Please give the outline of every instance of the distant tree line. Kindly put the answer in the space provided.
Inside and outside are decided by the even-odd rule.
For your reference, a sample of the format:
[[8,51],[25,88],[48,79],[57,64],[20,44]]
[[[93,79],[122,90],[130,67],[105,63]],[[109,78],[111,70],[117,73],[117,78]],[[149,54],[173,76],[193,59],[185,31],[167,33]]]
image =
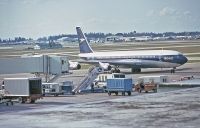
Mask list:
[[134,37],[143,36],[158,37],[162,37],[165,36],[163,37],[178,36],[193,36],[200,35],[200,32],[177,32],[179,33],[171,32],[158,33],[148,32],[150,33],[145,32],[141,33],[136,33],[136,30],[135,32],[125,33],[118,33],[114,35],[118,35],[119,37],[119,35],[125,37]]
[[8,38],[10,39],[1,39],[0,37],[0,43],[11,43],[20,42],[34,40],[31,38],[27,38],[29,39],[22,37],[16,37],[13,39]]
[[[170,32],[159,33],[147,32],[138,33],[135,31],[127,33],[118,33],[114,34],[110,33],[96,33],[92,32],[88,33],[85,33],[86,37],[91,39],[92,38],[105,38],[109,36],[115,36],[132,37],[144,36],[157,37],[161,37],[165,36],[163,37],[178,36],[193,36],[200,35],[200,32],[178,32],[180,33]],[[60,34],[62,35],[58,35],[46,37],[39,38],[36,40],[41,41],[48,41],[55,40],[65,37],[73,38],[77,38],[77,35],[75,34]]]
[[69,35],[65,34],[59,34],[61,35],[57,35],[45,37],[41,37],[36,40],[39,41],[52,41],[65,37],[73,38],[77,38],[77,35],[73,34],[67,34]]
[[[76,34],[59,34],[61,35],[57,35],[46,37],[41,37],[36,40],[38,41],[53,41],[64,37],[73,38],[78,38]],[[110,33],[109,34],[99,33],[85,33],[86,37],[91,38],[105,38],[107,36],[114,35]]]
[[[200,32],[177,32],[179,33],[172,32],[156,33],[152,32],[148,32],[138,33],[135,31],[127,33],[118,33],[114,34],[110,33],[96,33],[92,32],[88,33],[85,33],[86,37],[91,38],[89,39],[94,38],[105,38],[109,36],[116,36],[131,37],[144,36],[157,37],[161,37],[165,36],[163,37],[178,36],[195,36],[200,35]],[[39,41],[54,41],[61,38],[65,37],[72,38],[77,38],[77,35],[75,34],[59,34],[61,35],[56,35],[45,37],[41,37],[36,40]],[[33,40],[32,38],[16,37],[13,39],[1,39],[0,37],[0,43],[13,43],[27,41]]]

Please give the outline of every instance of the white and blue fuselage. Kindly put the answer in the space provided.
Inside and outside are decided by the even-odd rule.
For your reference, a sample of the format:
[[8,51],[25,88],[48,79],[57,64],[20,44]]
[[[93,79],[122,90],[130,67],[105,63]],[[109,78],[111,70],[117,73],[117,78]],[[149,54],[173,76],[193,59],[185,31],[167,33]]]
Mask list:
[[187,62],[187,58],[180,53],[176,51],[168,50],[145,50],[143,51],[121,51],[105,52],[101,52],[85,53],[79,54],[79,57],[89,63],[96,63],[100,62],[104,63],[108,63],[112,65],[116,65],[121,67],[136,68],[174,68],[179,66]]
[[130,51],[122,51],[102,52],[94,52],[89,45],[87,40],[80,27],[76,27],[77,32],[79,41],[80,52],[79,56],[83,61],[83,62],[91,64],[98,64],[99,62],[104,63],[121,67],[133,68],[137,69],[146,68],[171,68],[175,69],[175,68],[184,64],[188,61],[186,57],[182,54],[179,52],[171,50],[150,50]]

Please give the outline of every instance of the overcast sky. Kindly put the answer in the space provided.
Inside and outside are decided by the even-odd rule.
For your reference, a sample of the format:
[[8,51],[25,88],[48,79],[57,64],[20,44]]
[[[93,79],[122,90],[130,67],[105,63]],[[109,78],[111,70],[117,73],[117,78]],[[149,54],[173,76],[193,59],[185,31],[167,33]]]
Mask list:
[[169,32],[192,31],[200,31],[200,0],[0,0],[0,38],[13,38],[17,36],[36,38],[44,36],[55,35],[65,33],[63,34],[75,33],[75,26],[81,26],[84,30],[84,32],[103,32],[107,33],[110,32],[114,33],[121,32],[130,32],[135,30],[138,32]]

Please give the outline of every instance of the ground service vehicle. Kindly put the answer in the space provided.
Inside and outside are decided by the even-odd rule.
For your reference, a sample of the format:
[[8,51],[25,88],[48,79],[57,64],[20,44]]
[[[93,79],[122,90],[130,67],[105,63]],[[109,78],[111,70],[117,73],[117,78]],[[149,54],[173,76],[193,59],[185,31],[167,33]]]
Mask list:
[[147,92],[152,91],[156,93],[158,88],[157,85],[157,83],[156,85],[153,81],[149,83],[145,83],[141,82],[135,85],[135,91],[138,91],[140,93],[143,91],[147,93]]
[[7,99],[21,99],[19,100],[23,103],[27,102],[31,103],[35,103],[36,100],[42,98],[42,89],[41,84],[42,86],[42,82],[41,78],[4,78],[4,85],[5,91],[4,98]]
[[125,78],[125,75],[120,73],[113,73],[112,76],[112,78],[108,78],[107,80],[107,84],[106,91],[107,91],[109,96],[112,94],[110,93],[115,93],[117,96],[120,91],[124,97],[126,92],[127,94],[128,92],[129,97],[131,94],[133,85],[132,83],[132,79],[130,78]]

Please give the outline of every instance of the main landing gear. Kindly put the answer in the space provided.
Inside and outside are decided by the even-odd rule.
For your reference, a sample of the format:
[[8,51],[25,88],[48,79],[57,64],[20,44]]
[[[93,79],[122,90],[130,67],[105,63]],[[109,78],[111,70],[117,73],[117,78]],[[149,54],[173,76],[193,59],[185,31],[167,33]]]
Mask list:
[[111,70],[111,73],[120,73],[120,69],[115,67],[116,68],[112,68]]
[[173,67],[175,68],[171,69],[171,73],[175,73],[175,69],[177,68]]
[[141,69],[139,68],[135,69],[137,68],[132,68],[131,71],[133,73],[140,73],[141,71]]

